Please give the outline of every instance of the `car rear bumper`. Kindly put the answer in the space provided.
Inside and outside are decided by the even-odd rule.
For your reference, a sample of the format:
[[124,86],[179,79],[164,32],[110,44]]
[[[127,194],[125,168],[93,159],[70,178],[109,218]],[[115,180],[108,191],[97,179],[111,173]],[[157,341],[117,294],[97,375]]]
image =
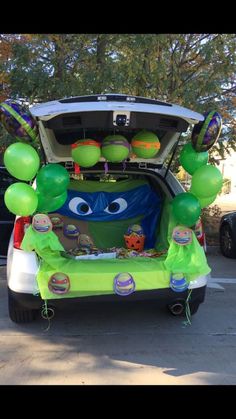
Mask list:
[[[82,303],[101,302],[126,302],[150,300],[155,300],[160,305],[167,305],[177,300],[186,300],[188,296],[188,290],[184,292],[175,292],[168,288],[163,289],[143,291],[139,291],[124,297],[115,294],[109,295],[82,297],[70,298],[54,299],[48,300],[48,307],[71,307],[81,305]],[[39,309],[43,307],[44,302],[39,295],[33,295],[25,293],[20,293],[9,290],[13,298],[23,306],[29,309]],[[191,301],[202,303],[205,298],[206,286],[205,286],[191,290]]]

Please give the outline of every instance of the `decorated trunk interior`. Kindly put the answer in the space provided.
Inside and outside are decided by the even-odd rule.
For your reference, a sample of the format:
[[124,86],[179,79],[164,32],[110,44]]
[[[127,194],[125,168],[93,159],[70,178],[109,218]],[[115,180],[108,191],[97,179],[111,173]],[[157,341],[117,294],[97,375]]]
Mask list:
[[[68,196],[66,201],[57,212],[49,213],[49,221],[46,214],[35,216],[31,226],[27,229],[21,248],[28,251],[35,250],[41,260],[40,268],[37,277],[41,297],[45,299],[87,296],[95,295],[116,294],[124,296],[136,291],[166,288],[170,286],[171,272],[180,273],[184,269],[187,285],[192,278],[209,272],[202,250],[194,234],[194,239],[189,242],[188,246],[172,246],[170,255],[168,250],[172,241],[171,235],[176,223],[171,213],[171,198],[166,195],[154,177],[135,175],[117,175],[109,178],[93,175],[81,180],[71,180],[68,190]],[[182,254],[178,256],[179,263],[177,271],[175,270],[176,257],[181,248]],[[185,261],[191,264],[187,270]]]

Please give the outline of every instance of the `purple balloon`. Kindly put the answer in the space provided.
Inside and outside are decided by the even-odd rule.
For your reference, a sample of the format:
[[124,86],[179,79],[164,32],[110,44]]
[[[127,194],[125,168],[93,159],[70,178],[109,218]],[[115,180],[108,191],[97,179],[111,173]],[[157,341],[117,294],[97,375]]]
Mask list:
[[222,121],[221,117],[218,112],[210,112],[205,114],[204,113],[205,121],[197,124],[193,129],[191,138],[193,147],[197,152],[201,152],[209,150],[212,147],[219,137],[221,131],[222,125]]
[[[8,99],[0,105],[0,121],[9,134],[13,136],[17,137],[18,140],[25,142],[31,142],[36,138],[38,134],[38,130],[37,126],[36,121],[29,111],[26,107],[12,100]],[[22,120],[20,121],[17,119],[16,114]],[[7,108],[3,107],[7,104]]]

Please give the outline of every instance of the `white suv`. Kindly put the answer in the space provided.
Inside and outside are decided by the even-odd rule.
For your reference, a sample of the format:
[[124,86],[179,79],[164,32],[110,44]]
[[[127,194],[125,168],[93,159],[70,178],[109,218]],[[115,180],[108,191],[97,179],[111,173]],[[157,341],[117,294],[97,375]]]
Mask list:
[[[149,130],[156,133],[161,143],[161,147],[155,158],[149,159],[136,158],[131,154],[124,165],[116,163],[108,163],[108,175],[118,182],[129,179],[134,181],[142,179],[161,197],[162,207],[156,228],[157,250],[168,248],[168,228],[169,216],[166,208],[173,197],[185,191],[169,169],[170,164],[164,167],[164,162],[167,157],[171,160],[171,153],[174,154],[181,135],[191,126],[205,119],[203,115],[179,106],[155,100],[139,97],[116,94],[105,94],[70,98],[49,102],[32,107],[30,110],[38,123],[42,147],[45,154],[45,163],[58,163],[64,165],[75,180],[73,161],[71,155],[71,144],[82,138],[88,138],[100,141],[110,134],[121,134],[130,142],[135,133],[143,129]],[[25,232],[25,227],[31,223],[30,217],[17,217],[15,221],[14,230],[9,244],[7,264],[7,271],[9,306],[9,313],[11,320],[18,323],[31,321],[42,308],[44,302],[40,295],[36,276],[39,270],[39,259],[35,251],[27,252],[22,250],[21,245]],[[174,315],[184,314],[186,300],[189,290],[191,290],[190,308],[192,315],[196,312],[200,303],[204,301],[207,280],[207,276],[196,277],[191,281],[187,290],[178,293],[172,290],[168,285],[164,287],[160,285],[144,287],[137,286],[135,292],[123,297],[111,291],[99,292],[99,284],[103,274],[100,270],[97,274],[98,282],[96,293],[88,295],[82,294],[71,298],[53,298],[48,301],[48,306],[55,308],[57,305],[78,303],[78,301],[99,300],[135,300],[153,298],[158,302],[167,306]],[[85,169],[81,168],[80,176],[89,181],[100,182],[104,177],[104,159],[100,158],[99,162],[93,167]],[[72,244],[62,240],[65,249],[69,248]],[[55,213],[63,218],[59,208]],[[143,271],[143,275],[148,282],[148,274]],[[76,261],[79,265],[82,261]],[[93,264],[91,259],[88,263]]]

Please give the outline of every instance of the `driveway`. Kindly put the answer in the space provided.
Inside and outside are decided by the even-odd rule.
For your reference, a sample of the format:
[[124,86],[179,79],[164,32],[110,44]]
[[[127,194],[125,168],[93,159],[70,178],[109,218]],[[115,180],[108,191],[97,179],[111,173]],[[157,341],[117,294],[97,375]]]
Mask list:
[[225,259],[220,254],[210,254],[208,258],[213,277],[209,282],[205,301],[191,320],[191,325],[186,325],[185,319],[171,316],[165,310],[156,307],[155,303],[147,302],[117,305],[113,304],[91,304],[79,307],[77,312],[66,310],[57,312],[50,324],[39,317],[35,323],[24,325],[16,325],[8,319],[5,271],[5,267],[0,267],[0,384],[75,384],[79,385],[96,384],[125,384],[184,385],[236,384],[236,365],[235,361],[236,343],[235,303],[236,299],[236,281],[235,276],[236,260]]

